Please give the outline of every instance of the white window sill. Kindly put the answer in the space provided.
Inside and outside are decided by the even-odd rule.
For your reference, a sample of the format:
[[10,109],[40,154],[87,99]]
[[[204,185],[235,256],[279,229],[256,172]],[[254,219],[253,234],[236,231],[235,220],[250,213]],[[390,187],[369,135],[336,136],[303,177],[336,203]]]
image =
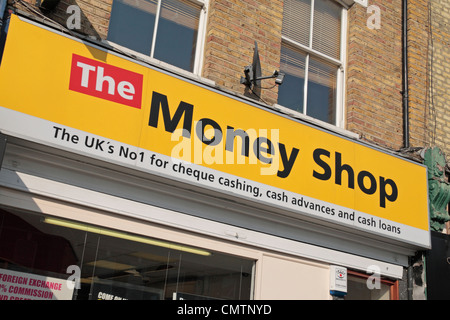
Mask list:
[[140,53],[106,40],[101,40],[101,43],[116,50],[121,53],[143,62],[156,67],[177,75],[211,86],[215,86],[215,82],[209,79],[201,77],[201,76],[196,74],[177,67],[162,61]]
[[347,138],[359,140],[360,136],[356,133],[349,131],[345,129],[325,122],[311,117],[303,114],[296,111],[280,105],[274,104],[272,108],[288,116],[293,118],[302,120],[316,126],[324,129],[347,137]]

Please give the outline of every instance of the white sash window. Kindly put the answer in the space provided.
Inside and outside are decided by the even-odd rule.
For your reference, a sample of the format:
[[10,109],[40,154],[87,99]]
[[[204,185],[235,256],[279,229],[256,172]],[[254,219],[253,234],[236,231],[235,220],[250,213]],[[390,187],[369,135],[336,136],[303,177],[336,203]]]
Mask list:
[[201,54],[205,16],[205,1],[175,0],[114,0],[113,2],[107,40],[156,59],[190,72],[199,73]]
[[284,0],[281,57],[281,71],[285,73],[284,83],[279,88],[278,104],[303,114],[340,127],[342,123],[344,61],[346,10],[341,4],[333,0]]

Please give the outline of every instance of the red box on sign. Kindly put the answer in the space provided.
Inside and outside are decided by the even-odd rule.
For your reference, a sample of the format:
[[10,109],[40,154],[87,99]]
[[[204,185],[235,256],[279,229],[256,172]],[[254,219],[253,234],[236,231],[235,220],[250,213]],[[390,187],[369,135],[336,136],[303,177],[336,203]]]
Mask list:
[[70,90],[93,96],[136,108],[141,108],[143,80],[143,75],[98,61],[74,54],[72,54],[72,61],[69,88]]

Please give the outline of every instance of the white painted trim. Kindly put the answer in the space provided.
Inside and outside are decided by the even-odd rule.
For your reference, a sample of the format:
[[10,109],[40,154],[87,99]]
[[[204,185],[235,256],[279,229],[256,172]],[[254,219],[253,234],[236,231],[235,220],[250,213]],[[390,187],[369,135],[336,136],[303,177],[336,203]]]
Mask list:
[[13,171],[20,171],[52,180],[69,181],[73,185],[148,204],[165,208],[195,216],[287,238],[297,241],[315,244],[397,264],[407,265],[407,260],[402,262],[402,256],[414,254],[415,248],[385,239],[373,238],[365,232],[347,231],[334,223],[328,225],[318,224],[317,220],[312,220],[284,211],[280,208],[249,202],[226,193],[216,194],[212,191],[193,185],[176,182],[131,169],[71,153],[38,145],[8,137],[8,150],[3,163],[4,167]]
[[353,140],[359,140],[359,134],[347,130],[322,121],[288,108],[281,105],[276,104],[271,107],[276,110],[282,112],[290,117],[300,119],[307,122],[314,124],[314,125],[338,134],[346,137]]
[[346,8],[342,8],[341,15],[341,30],[346,30],[343,32],[341,32],[341,40],[340,61],[342,62],[341,66],[338,71],[337,96],[337,100],[336,123],[337,127],[341,128],[345,128],[346,124],[346,88],[347,66],[346,62],[347,50],[347,36],[348,12]]
[[[108,179],[100,175],[96,182],[91,178],[103,167],[109,164],[112,170],[104,173],[106,177],[117,176],[120,171],[131,170],[135,176],[146,176],[134,185],[109,178],[109,182],[123,184],[136,189],[133,193],[125,192],[120,188],[106,188],[115,195],[135,196],[139,193],[142,201],[152,204],[159,203],[163,206],[174,205],[174,192],[177,197],[179,190],[168,190],[166,184],[159,184],[165,191],[166,202],[162,204],[161,199],[154,197],[151,201],[142,195],[141,184],[145,185],[156,178],[165,179],[165,183],[180,188],[185,195],[184,189],[197,189],[199,194],[193,193],[185,198],[193,201],[201,194],[205,196],[207,205],[200,214],[207,218],[214,216],[216,220],[242,226],[246,224],[249,229],[263,226],[264,230],[283,236],[290,234],[291,239],[299,240],[298,229],[293,230],[291,224],[306,220],[314,224],[336,229],[346,229],[351,239],[357,234],[367,237],[374,237],[383,242],[405,243],[401,246],[429,246],[429,233],[424,230],[404,224],[377,217],[380,222],[397,225],[402,231],[399,235],[383,229],[373,228],[361,223],[361,217],[368,218],[370,214],[302,195],[306,200],[346,212],[353,210],[355,217],[350,220],[338,215],[322,215],[320,211],[309,208],[300,208],[291,201],[278,201],[269,197],[255,199],[250,193],[234,192],[221,183],[220,179],[204,180],[200,183],[195,177],[187,175],[179,175],[178,171],[173,169],[173,158],[157,153],[152,153],[172,165],[158,167],[143,159],[149,157],[152,152],[129,145],[121,145],[126,148],[131,148],[142,155],[140,160],[128,158],[119,155],[106,153],[99,149],[93,149],[85,144],[69,144],[63,139],[54,139],[54,123],[5,108],[0,108],[0,123],[3,133],[33,141],[42,145],[34,145],[33,148],[44,148],[45,144],[71,153],[65,156],[72,159],[76,154],[85,156],[84,162],[97,161],[99,167],[87,166],[91,171],[81,169],[69,181],[73,184],[95,190],[100,186],[104,188],[108,185]],[[23,160],[28,166],[21,169],[45,177],[54,177],[54,172],[67,160],[59,158],[50,158],[47,152],[39,152],[31,156],[28,150],[24,147],[15,150],[15,158]],[[232,203],[243,203],[232,215],[226,210],[218,211],[210,208],[209,201],[215,202],[226,198],[230,200],[224,204],[227,208]],[[254,181],[250,181],[260,195],[272,191],[283,192],[289,197],[295,197],[295,193]],[[189,165],[211,174],[220,174],[222,179],[234,179],[238,177],[193,163]],[[189,201],[178,209],[189,214],[198,215],[198,210]],[[274,213],[285,217],[289,216],[292,220],[288,222],[288,227],[281,229],[282,221],[274,217]],[[301,235],[304,241],[309,241],[316,236],[302,226],[303,231]],[[66,128],[73,134],[79,135],[81,140],[93,135],[71,128]],[[252,221],[242,219],[249,216],[248,207],[258,207],[260,212],[253,212]],[[72,176],[75,169],[70,169],[68,173],[60,170],[60,177]],[[267,225],[267,217],[271,218],[275,225]],[[106,141],[104,137],[97,136],[98,141]],[[368,250],[360,245],[359,252]],[[80,179],[79,174],[85,175],[86,180]],[[333,242],[328,242],[331,247],[336,248]],[[35,170],[41,164],[41,171]],[[127,176],[123,176],[124,181],[129,180]],[[187,206],[191,206],[191,211],[187,211]],[[78,164],[71,163],[69,168]],[[118,143],[107,139],[112,144]],[[152,189],[157,193],[162,191]],[[331,231],[333,237],[336,231]]]
[[307,116],[308,108],[308,94],[309,76],[310,56],[310,54],[308,53],[305,58],[305,75],[304,80],[303,99],[303,110],[301,114],[305,116]]
[[[215,81],[202,77],[198,74],[190,72],[152,57],[145,55],[114,43],[106,40],[102,40],[101,43],[113,49],[126,57],[133,57],[139,60],[129,60],[135,63],[141,63],[143,62],[157,68],[163,69],[168,72],[173,73],[180,77],[188,78],[209,87],[215,87]],[[105,51],[105,48],[100,49]],[[122,55],[121,58],[125,58]]]
[[201,7],[200,12],[195,53],[193,71],[187,71],[154,58],[155,47],[159,24],[162,4],[162,0],[158,0],[155,18],[155,22],[152,39],[151,51],[148,55],[142,54],[133,50],[126,48],[108,40],[102,38],[101,42],[134,56],[152,63],[164,64],[165,69],[174,70],[180,72],[184,75],[189,74],[193,74],[200,77],[202,68],[206,30],[207,14],[208,0],[187,0],[190,2]]
[[206,42],[206,28],[208,20],[209,4],[209,0],[202,1],[196,0],[194,2],[202,6],[201,12],[200,13],[198,31],[195,57],[194,68],[193,73],[201,77],[203,67],[205,42]]
[[345,87],[346,67],[345,63],[347,34],[347,12],[348,6],[340,1],[336,1],[342,5],[341,14],[341,22],[340,45],[339,60],[324,54],[312,48],[312,44],[314,17],[314,0],[311,1],[311,11],[310,15],[311,17],[309,35],[309,42],[308,46],[302,44],[287,37],[282,35],[282,42],[288,44],[305,52],[306,53],[305,70],[303,106],[303,110],[302,115],[307,115],[308,76],[309,72],[308,70],[310,55],[324,60],[338,67],[336,75],[336,117],[334,125],[338,128],[345,128]]
[[157,7],[155,15],[155,21],[152,39],[150,57],[153,58],[154,58],[154,54],[156,41],[158,30],[159,23],[161,11],[161,5],[162,1],[160,0],[158,0]]
[[[117,171],[120,167],[108,168],[110,164],[51,149],[38,150],[44,146],[24,142],[26,146],[11,144],[16,141],[10,137],[3,165],[0,171],[0,203],[25,209],[41,211],[30,199],[35,196],[45,197],[56,203],[81,206],[94,212],[101,211],[123,217],[137,219],[188,232],[211,237],[239,245],[252,247],[333,264],[337,264],[356,269],[364,272],[369,265],[375,264],[381,266],[385,276],[400,278],[402,267],[407,265],[407,255],[414,254],[413,250],[355,234],[349,235],[335,227],[329,230],[305,221],[299,221],[267,211],[189,190],[180,183],[177,187],[150,179],[138,172],[127,169],[123,172]],[[275,224],[278,234],[272,230]],[[341,251],[335,248],[340,247],[345,249]],[[61,153],[58,157],[53,152]],[[224,215],[229,217],[221,220]]]
[[[0,185],[9,188],[21,191],[25,193],[0,188],[0,203],[5,205],[23,209],[30,209],[29,201],[33,202],[32,195],[39,195],[60,201],[72,203],[126,216],[153,222],[167,227],[176,228],[232,242],[238,244],[255,247],[331,264],[336,264],[363,271],[368,270],[369,266],[376,265],[380,267],[381,275],[401,279],[403,274],[403,267],[330,249],[324,248],[248,230],[208,220],[195,217],[133,201],[101,193],[22,173],[16,172],[4,168],[0,172]],[[58,211],[53,213],[58,215]]]
[[326,61],[337,66],[341,66],[342,62],[336,59],[326,55],[316,50],[312,49],[312,47],[308,47],[300,43],[288,38],[284,36],[282,36],[282,41],[291,45],[309,54],[313,54],[314,56]]

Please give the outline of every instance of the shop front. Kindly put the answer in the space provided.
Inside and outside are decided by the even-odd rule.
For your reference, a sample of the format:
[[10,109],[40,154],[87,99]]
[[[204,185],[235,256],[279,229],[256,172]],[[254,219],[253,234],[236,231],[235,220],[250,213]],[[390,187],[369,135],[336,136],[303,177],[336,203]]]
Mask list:
[[[264,106],[219,90],[203,79],[178,75],[93,42],[81,40],[25,18],[12,15],[0,68],[0,121],[1,147],[0,194],[0,299],[95,299],[102,300],[143,299],[148,300],[191,299],[331,299],[334,294],[342,295],[369,290],[367,281],[361,288],[359,278],[372,273],[383,279],[383,288],[367,296],[395,298],[395,282],[402,277],[410,255],[430,246],[426,170],[424,166],[361,143],[353,135],[327,131],[278,114]],[[349,277],[342,293],[334,287],[337,275]]]

